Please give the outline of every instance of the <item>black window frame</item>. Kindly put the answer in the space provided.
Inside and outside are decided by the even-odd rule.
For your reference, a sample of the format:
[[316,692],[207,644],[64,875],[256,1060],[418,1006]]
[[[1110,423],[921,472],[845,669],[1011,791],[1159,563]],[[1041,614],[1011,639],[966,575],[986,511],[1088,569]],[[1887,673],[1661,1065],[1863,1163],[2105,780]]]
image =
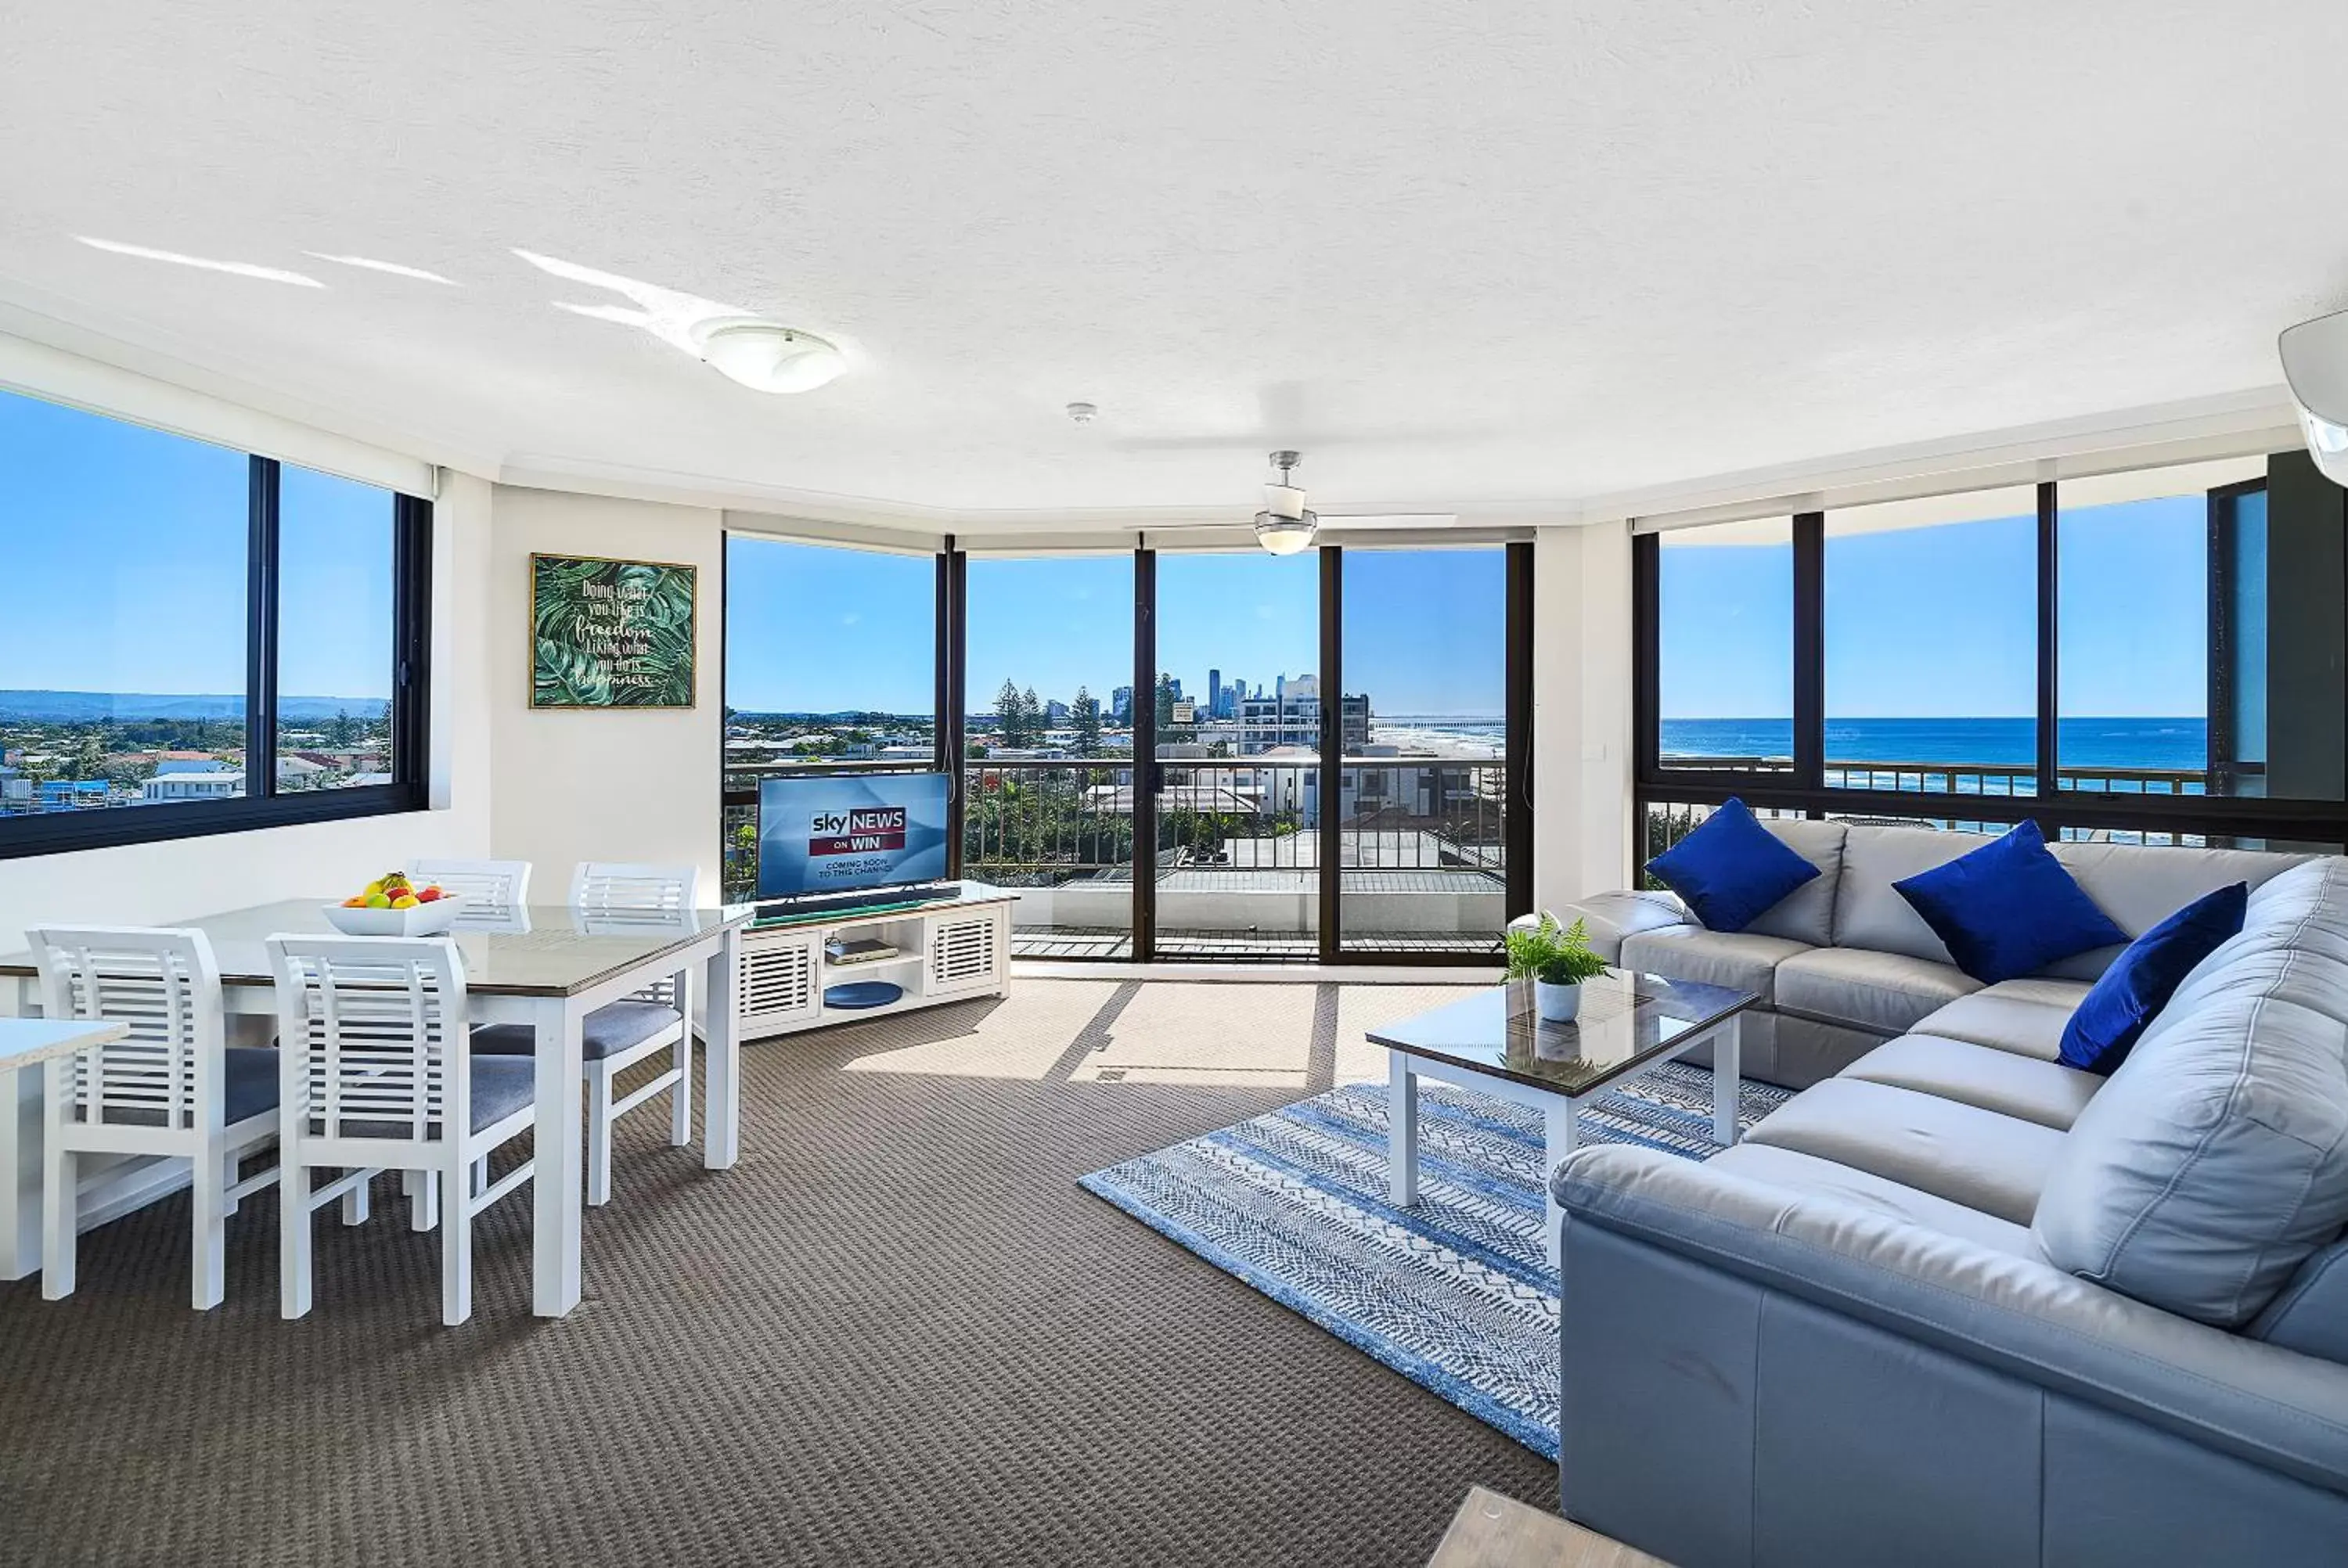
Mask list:
[[[1824,816],[1884,816],[1959,822],[2034,820],[2050,841],[2069,828],[2202,838],[2216,846],[2244,839],[2324,844],[2348,844],[2348,800],[2110,793],[2061,788],[2058,764],[2059,480],[2037,485],[2037,756],[2029,791],[2008,795],[1829,788],[1824,779],[1824,512],[1796,514],[1793,531],[1794,767],[1788,771],[1664,766],[1660,759],[1660,535],[1644,532],[1632,539],[1633,671],[1633,845],[1643,845],[1655,808],[1718,806],[1733,796],[1759,811]],[[2262,478],[2223,487],[2227,499],[2267,487]]]
[[297,825],[428,810],[433,502],[384,487],[394,504],[393,622],[386,631],[392,641],[394,676],[390,716],[393,781],[385,784],[279,793],[276,774],[282,461],[248,453],[245,706],[246,794],[238,798],[0,815],[0,861]]

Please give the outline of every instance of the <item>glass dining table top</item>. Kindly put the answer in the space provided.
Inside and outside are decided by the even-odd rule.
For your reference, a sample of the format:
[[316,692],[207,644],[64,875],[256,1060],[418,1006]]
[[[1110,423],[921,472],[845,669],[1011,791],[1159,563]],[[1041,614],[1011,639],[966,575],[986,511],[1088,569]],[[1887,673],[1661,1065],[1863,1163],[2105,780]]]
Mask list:
[[[468,989],[484,994],[542,997],[572,996],[731,927],[747,925],[757,912],[752,905],[743,904],[667,912],[588,912],[565,906],[529,907],[500,913],[465,914],[446,935],[454,940],[463,959]],[[226,985],[263,985],[273,983],[265,941],[272,935],[338,935],[325,915],[329,899],[294,899],[157,924],[204,932]],[[0,977],[30,977],[37,972],[30,951],[0,957]]]
[[1579,1099],[1668,1055],[1759,999],[1754,994],[1694,982],[1612,969],[1582,985],[1578,1018],[1567,1023],[1539,1019],[1529,982],[1517,981],[1477,992],[1460,1000],[1366,1031],[1369,1042]]

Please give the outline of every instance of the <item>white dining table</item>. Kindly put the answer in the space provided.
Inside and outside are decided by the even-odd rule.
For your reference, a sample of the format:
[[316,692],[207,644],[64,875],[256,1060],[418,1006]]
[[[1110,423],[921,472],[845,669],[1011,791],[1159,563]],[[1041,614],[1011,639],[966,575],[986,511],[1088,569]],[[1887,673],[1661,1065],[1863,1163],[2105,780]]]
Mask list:
[[[589,914],[564,907],[533,907],[461,924],[451,932],[464,963],[471,1022],[527,1024],[536,1032],[536,1069],[533,1198],[533,1309],[541,1317],[562,1317],[578,1304],[582,1289],[583,1065],[581,1028],[587,1014],[657,981],[702,968],[704,1166],[713,1172],[732,1167],[739,1151],[739,1069],[735,1000],[740,933],[756,913],[748,905],[657,913]],[[43,1072],[26,1058],[0,1061],[0,1279],[23,1278],[39,1267]],[[331,932],[323,899],[285,901],[163,923],[205,933],[220,968],[227,1012],[274,1018],[276,1007],[267,937]],[[129,1162],[84,1186],[81,1213],[84,1228],[122,1214],[187,1179],[169,1163]],[[41,1013],[41,983],[29,952],[0,957],[0,1004],[12,1000],[18,1020]]]

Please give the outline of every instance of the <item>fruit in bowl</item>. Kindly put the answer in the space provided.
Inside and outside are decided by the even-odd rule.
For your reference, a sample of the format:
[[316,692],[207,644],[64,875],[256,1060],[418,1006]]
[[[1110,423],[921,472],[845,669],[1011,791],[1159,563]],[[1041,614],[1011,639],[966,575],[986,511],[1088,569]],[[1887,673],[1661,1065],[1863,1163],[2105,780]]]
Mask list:
[[346,934],[411,936],[447,930],[465,901],[434,884],[417,886],[405,872],[392,871],[369,882],[360,892],[328,908],[329,922]]

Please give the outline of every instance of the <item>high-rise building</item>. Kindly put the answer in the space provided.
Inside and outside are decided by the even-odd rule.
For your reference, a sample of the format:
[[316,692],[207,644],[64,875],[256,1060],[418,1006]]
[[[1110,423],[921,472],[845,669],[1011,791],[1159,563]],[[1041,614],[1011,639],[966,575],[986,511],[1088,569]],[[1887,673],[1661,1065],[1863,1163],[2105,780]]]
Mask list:
[[1210,718],[1218,714],[1222,688],[1220,670],[1210,667],[1208,673],[1207,703],[1207,713]]
[[[1253,755],[1282,746],[1319,746],[1323,708],[1315,680],[1307,676],[1292,682],[1283,682],[1285,694],[1245,699],[1238,703],[1239,754]],[[1342,750],[1349,754],[1359,754],[1368,744],[1370,712],[1368,696],[1348,694],[1342,700]],[[1298,694],[1298,688],[1307,681],[1313,682],[1309,694]]]
[[1133,688],[1129,685],[1114,687],[1110,703],[1111,719],[1117,723],[1130,723],[1133,699]]

